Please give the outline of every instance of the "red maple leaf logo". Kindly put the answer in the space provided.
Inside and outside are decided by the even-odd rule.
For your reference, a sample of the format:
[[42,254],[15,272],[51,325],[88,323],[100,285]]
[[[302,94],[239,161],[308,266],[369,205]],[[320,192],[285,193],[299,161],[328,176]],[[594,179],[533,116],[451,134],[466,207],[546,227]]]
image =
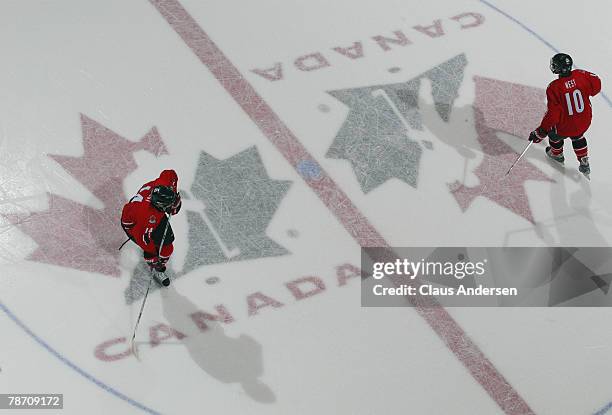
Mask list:
[[482,162],[475,170],[475,174],[480,180],[479,186],[469,187],[457,182],[449,186],[461,209],[465,212],[476,197],[483,196],[534,223],[534,220],[525,188],[526,180],[553,181],[534,165],[525,158],[517,164],[510,175],[506,176],[506,172],[518,155],[512,148],[497,137],[497,132],[504,132],[524,139],[526,146],[529,132],[538,125],[545,110],[545,90],[493,79],[476,76],[474,80],[476,85],[476,96],[474,104],[474,115],[479,142],[484,154]]
[[72,157],[59,155],[49,155],[96,196],[104,205],[103,209],[96,209],[48,192],[49,207],[46,211],[34,212],[28,215],[4,215],[12,224],[17,226],[37,243],[38,247],[27,259],[35,261],[118,277],[120,273],[118,247],[126,237],[120,226],[121,209],[125,201],[123,186],[124,179],[137,168],[133,153],[140,150],[145,150],[157,156],[169,153],[155,127],[136,143],[128,140],[86,116],[81,114],[81,119],[84,153],[82,157]]

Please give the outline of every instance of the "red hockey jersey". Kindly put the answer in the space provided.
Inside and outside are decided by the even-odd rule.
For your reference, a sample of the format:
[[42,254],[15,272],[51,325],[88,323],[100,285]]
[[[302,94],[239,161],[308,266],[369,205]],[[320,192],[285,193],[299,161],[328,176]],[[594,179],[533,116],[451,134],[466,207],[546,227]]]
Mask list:
[[[121,223],[123,228],[144,251],[152,253],[156,253],[156,248],[152,240],[151,234],[159,224],[164,217],[164,213],[154,207],[151,203],[151,193],[154,188],[161,185],[170,187],[177,193],[178,176],[174,170],[164,170],[157,179],[144,184],[137,193],[123,208],[121,219]],[[175,215],[180,210],[181,204],[180,195],[178,195],[176,200],[169,213]]]
[[554,127],[558,135],[569,137],[580,136],[584,134],[591,124],[592,113],[590,97],[599,93],[601,89],[601,81],[595,74],[582,70],[573,70],[570,76],[558,78],[550,83],[546,90],[547,100],[547,111],[539,127],[549,132]]

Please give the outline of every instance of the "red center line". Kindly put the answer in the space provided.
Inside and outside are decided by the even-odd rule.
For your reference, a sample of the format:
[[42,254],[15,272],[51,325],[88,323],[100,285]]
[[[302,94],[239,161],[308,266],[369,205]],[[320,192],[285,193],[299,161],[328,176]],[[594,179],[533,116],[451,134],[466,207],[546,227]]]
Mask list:
[[[185,43],[211,72],[244,111],[294,168],[358,243],[363,247],[389,247],[389,245],[373,226],[305,148],[297,138],[209,37],[177,0],[149,0]],[[517,415],[535,414],[528,405],[446,310],[432,298],[422,304],[415,304],[415,310],[423,317],[444,343],[467,368],[475,380],[479,383],[506,414]],[[319,167],[320,173],[316,178],[299,173],[298,167],[303,161]]]

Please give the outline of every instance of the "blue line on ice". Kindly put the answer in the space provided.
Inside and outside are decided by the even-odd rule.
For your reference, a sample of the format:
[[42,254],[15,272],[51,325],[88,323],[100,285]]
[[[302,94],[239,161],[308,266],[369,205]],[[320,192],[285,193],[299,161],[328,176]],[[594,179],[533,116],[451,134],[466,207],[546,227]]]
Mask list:
[[63,363],[78,373],[85,378],[111,394],[125,401],[135,407],[153,415],[160,415],[158,412],[132,399],[94,377],[66,358],[33,332],[15,315],[0,301],[0,309],[23,330],[46,350],[53,355]]
[[[491,3],[486,0],[480,0],[480,2],[484,4],[506,17],[520,26],[528,32],[546,45],[552,50],[557,53],[560,51],[557,48],[541,36],[529,27],[514,17],[500,9]],[[612,100],[602,91],[600,94],[610,107],[612,107]]]
[[608,413],[609,410],[612,409],[612,402],[611,402],[606,405],[606,406],[602,408],[598,411],[593,414],[596,415],[603,415],[607,413]]

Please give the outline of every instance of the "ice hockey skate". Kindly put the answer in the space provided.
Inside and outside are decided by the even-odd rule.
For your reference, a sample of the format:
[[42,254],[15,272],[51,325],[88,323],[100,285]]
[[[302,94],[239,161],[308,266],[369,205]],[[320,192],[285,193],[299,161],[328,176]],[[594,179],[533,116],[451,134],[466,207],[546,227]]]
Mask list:
[[170,285],[170,279],[165,275],[166,269],[166,263],[157,259],[152,261],[146,261],[152,276],[159,285],[166,287]]
[[545,148],[545,151],[547,156],[552,160],[560,164],[564,164],[565,159],[563,154],[557,155],[552,154],[551,150],[553,149],[549,146]]
[[590,171],[589,157],[584,156],[580,160],[579,170],[589,181],[590,179],[590,175],[591,169]]
[[157,271],[156,269],[151,269],[151,274],[152,272],[153,277],[156,281],[159,284],[165,287],[167,287],[170,285],[170,281],[169,277],[166,276],[165,272],[161,271]]

